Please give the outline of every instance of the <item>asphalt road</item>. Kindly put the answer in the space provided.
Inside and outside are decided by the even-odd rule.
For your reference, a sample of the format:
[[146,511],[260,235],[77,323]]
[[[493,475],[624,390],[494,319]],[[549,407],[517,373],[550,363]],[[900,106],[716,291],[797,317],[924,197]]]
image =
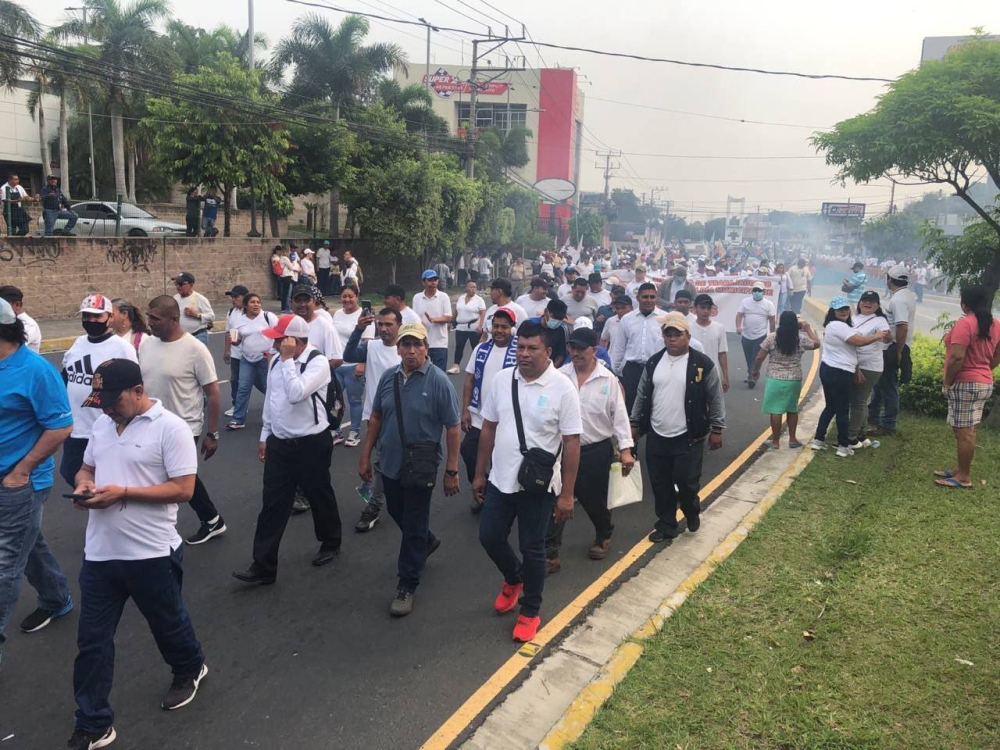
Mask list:
[[[394,590],[399,533],[387,515],[371,533],[357,534],[351,529],[363,505],[355,492],[358,449],[335,448],[332,475],[346,532],[339,560],[319,570],[308,565],[317,548],[309,514],[292,518],[283,541],[277,585],[261,588],[245,587],[229,574],[249,565],[253,530],[260,503],[261,464],[255,459],[262,401],[255,392],[246,431],[223,434],[220,449],[200,472],[230,531],[203,546],[185,549],[185,599],[210,670],[193,704],[170,714],[158,708],[171,677],[140,614],[129,605],[118,631],[115,684],[112,696],[119,738],[113,747],[138,750],[170,746],[173,750],[260,747],[278,750],[337,748],[374,750],[416,748],[516,650],[511,638],[514,616],[495,616],[491,606],[502,580],[477,541],[477,520],[468,510],[469,488],[462,473],[462,495],[448,499],[438,490],[432,512],[432,527],[444,542],[427,566],[412,616],[396,621],[387,614]],[[75,612],[34,635],[23,635],[16,626],[35,606],[34,590],[26,583],[9,626],[0,679],[0,750],[62,747],[74,728],[72,674],[77,616]],[[547,580],[542,620],[552,617],[651,529],[653,517],[648,482],[645,502],[615,512],[616,531],[608,559],[594,563],[585,556],[594,531],[582,511],[566,528],[562,571]],[[746,375],[737,339],[730,335],[732,389],[727,396],[728,425],[724,448],[705,457],[705,483],[737,456],[767,425],[759,410],[762,386],[750,392],[740,381]],[[86,516],[60,497],[65,490],[58,476],[45,512],[44,533],[78,597],[77,578],[82,558]],[[178,527],[183,537],[197,530],[194,512],[181,508]],[[211,346],[222,379],[229,376],[221,361],[222,336],[212,335]]]

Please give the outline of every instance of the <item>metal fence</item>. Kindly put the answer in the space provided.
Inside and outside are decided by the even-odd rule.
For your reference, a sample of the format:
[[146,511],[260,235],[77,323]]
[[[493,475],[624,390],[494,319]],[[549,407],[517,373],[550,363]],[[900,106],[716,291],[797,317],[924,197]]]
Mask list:
[[162,237],[209,236],[202,228],[200,218],[195,231],[174,219],[163,219],[134,204],[123,201],[121,196],[112,201],[89,200],[72,203],[69,210],[62,208],[57,211],[45,211],[37,200],[11,200],[12,196],[3,195],[3,208],[4,226],[7,236],[41,236],[45,235],[91,237]]

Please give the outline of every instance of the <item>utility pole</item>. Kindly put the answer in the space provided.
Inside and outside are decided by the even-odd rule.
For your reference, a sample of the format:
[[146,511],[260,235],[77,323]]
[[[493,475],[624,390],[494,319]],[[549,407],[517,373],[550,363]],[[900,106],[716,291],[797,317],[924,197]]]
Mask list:
[[[92,109],[92,105],[88,100],[88,125],[89,147],[89,160],[91,183],[91,200],[97,200],[95,161],[94,158],[94,143]],[[89,45],[87,14],[88,9],[86,5],[79,7],[68,7],[64,9],[68,11],[82,10],[83,32],[83,37],[85,46]],[[66,185],[70,175],[62,175],[63,184]],[[44,165],[47,171],[50,165]]]
[[[603,229],[602,247],[607,248],[609,241],[609,232],[611,216],[610,183],[610,179],[614,170],[620,169],[620,164],[612,165],[612,159],[622,156],[622,152],[610,150],[606,152],[595,152],[598,157],[603,157],[605,161],[604,168],[604,191],[605,219]],[[600,167],[599,162],[596,166]]]
[[891,215],[895,213],[895,208],[894,199],[896,183],[893,179],[892,182],[891,195],[887,215]]
[[431,31],[439,32],[439,29],[431,24],[424,17],[419,17],[418,20],[425,25],[426,31],[426,52],[425,75],[425,88],[429,91],[431,87],[431,75],[430,71],[431,63]]
[[[248,0],[248,51],[247,58],[248,68],[251,72],[255,69],[254,52],[254,8],[253,4],[254,0]],[[255,188],[252,175],[251,174],[249,184],[251,196],[251,206],[250,210],[251,226],[248,236],[253,237],[260,237],[261,233],[257,229],[257,221]]]

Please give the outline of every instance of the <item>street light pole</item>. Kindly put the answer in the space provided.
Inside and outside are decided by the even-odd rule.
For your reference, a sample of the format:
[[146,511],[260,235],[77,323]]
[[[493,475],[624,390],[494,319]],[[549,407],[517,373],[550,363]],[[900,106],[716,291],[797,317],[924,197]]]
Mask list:
[[[94,141],[93,128],[92,105],[88,100],[88,125],[89,147],[89,161],[91,184],[91,200],[97,199],[95,162],[94,155]],[[87,6],[80,7],[68,7],[64,9],[70,11],[81,10],[83,23],[83,36],[85,45],[89,45],[87,17]],[[68,175],[63,175],[62,178],[65,184],[69,177]]]

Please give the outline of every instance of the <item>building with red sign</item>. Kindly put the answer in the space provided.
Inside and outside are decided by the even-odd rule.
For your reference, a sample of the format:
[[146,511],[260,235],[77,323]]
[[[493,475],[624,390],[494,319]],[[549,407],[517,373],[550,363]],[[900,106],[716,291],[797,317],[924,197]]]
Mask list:
[[[492,71],[488,68],[481,69],[476,76],[479,82],[474,123],[471,122],[471,72],[469,66],[453,65],[432,67],[428,78],[422,65],[411,65],[408,75],[396,74],[400,85],[416,84],[427,85],[432,92],[435,112],[445,120],[454,134],[465,135],[470,125],[477,132],[490,127],[505,131],[518,126],[526,127],[532,133],[527,143],[530,162],[524,167],[513,171],[511,178],[520,185],[530,187],[543,180],[564,180],[579,188],[584,102],[575,70],[559,68],[536,69],[512,72]],[[557,235],[560,244],[568,238],[570,220],[577,202],[575,196],[555,203],[544,198],[539,210],[539,228]]]

